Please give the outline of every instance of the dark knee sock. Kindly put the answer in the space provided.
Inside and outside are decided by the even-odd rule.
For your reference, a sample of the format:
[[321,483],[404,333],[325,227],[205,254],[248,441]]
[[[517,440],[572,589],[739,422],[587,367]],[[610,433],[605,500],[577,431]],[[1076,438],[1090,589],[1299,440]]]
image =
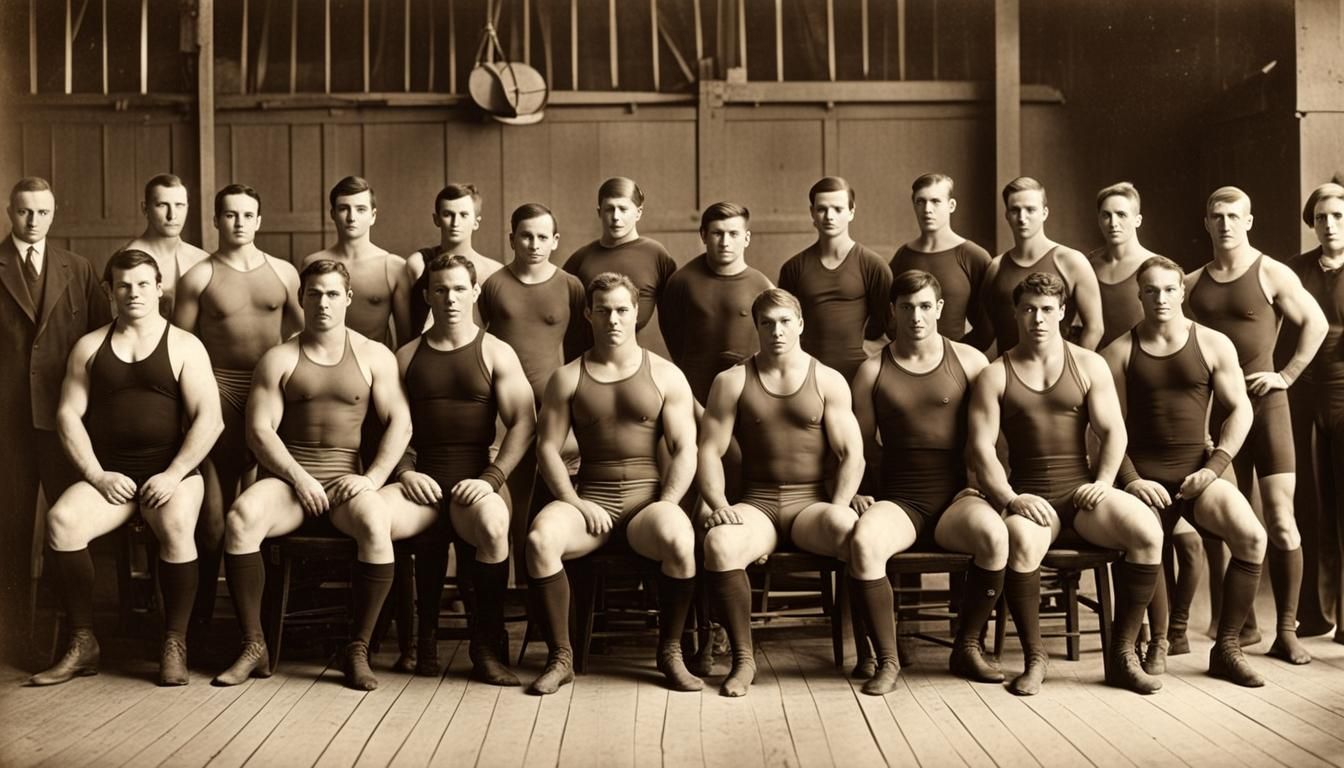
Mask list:
[[74,551],[50,551],[58,576],[68,623],[71,630],[82,629],[91,630],[93,626],[93,595],[95,583],[94,565],[89,551],[87,547]]
[[876,656],[880,664],[897,658],[897,638],[892,587],[887,578],[884,576],[874,580],[861,580],[850,576],[850,586],[852,597],[862,609],[867,630],[874,643]]
[[740,569],[724,572],[706,572],[718,617],[722,623],[727,634],[735,657],[751,658],[753,649],[750,627],[751,595],[750,584],[745,570]]
[[491,644],[497,642],[503,631],[503,605],[507,589],[509,566],[507,559],[498,563],[486,563],[474,560],[469,564],[472,570],[475,587],[475,597],[474,614],[471,619],[473,640],[479,643]]
[[683,634],[689,610],[694,598],[695,590],[695,578],[676,578],[660,572],[658,581],[660,622],[659,627],[659,644],[679,643]]
[[1220,645],[1236,645],[1242,628],[1252,610],[1255,598],[1258,592],[1262,568],[1261,563],[1242,560],[1234,557],[1230,561],[1223,580],[1223,606],[1219,621],[1216,642]]
[[1160,564],[1138,564],[1123,560],[1116,565],[1116,596],[1115,617],[1113,623],[1113,646],[1118,652],[1132,651],[1145,611],[1152,600],[1154,591],[1160,576],[1161,568]]
[[[416,584],[418,568],[423,566],[419,557],[409,552],[399,550],[395,552],[393,581],[389,598],[391,605],[384,607],[384,615],[391,607],[392,613],[391,618],[396,622],[399,648],[404,653],[412,648],[412,637],[415,630],[417,612],[416,599],[419,591]],[[385,616],[380,619],[386,620]]]
[[213,618],[218,589],[218,581],[220,565],[223,554],[221,549],[201,546],[198,541],[197,579],[194,600],[191,610],[191,620],[208,625]]
[[566,572],[563,568],[553,575],[530,579],[528,594],[532,621],[539,624],[549,651],[553,652],[560,649],[572,650],[569,633],[570,587]]
[[994,609],[1004,588],[1005,578],[1005,569],[990,571],[972,563],[966,577],[962,600],[958,615],[956,642],[958,646],[978,644],[980,635]]
[[[448,558],[448,541],[442,540],[427,543],[416,548],[414,582],[418,621],[418,636],[424,638],[434,637],[437,631]],[[471,566],[471,562],[461,559],[462,551],[459,547],[458,574],[463,575]]]
[[1159,572],[1155,582],[1152,597],[1147,608],[1147,613],[1150,629],[1150,635],[1151,639],[1165,638],[1168,633],[1168,626],[1170,614],[1170,607],[1168,596],[1167,584],[1159,565]]
[[199,569],[197,560],[181,563],[170,563],[160,560],[159,564],[159,581],[164,603],[165,631],[183,638],[186,636],[198,583]]
[[385,563],[375,564],[358,561],[355,566],[355,572],[352,585],[353,607],[350,636],[351,641],[369,642],[380,611],[391,589],[395,570],[395,563]]
[[261,605],[265,582],[265,571],[263,557],[259,551],[240,555],[225,553],[224,558],[227,584],[231,595],[244,640],[261,642],[264,636],[261,624]]
[[1270,546],[1268,556],[1271,584],[1277,612],[1277,632],[1296,632],[1296,617],[1303,572],[1303,555],[1301,547],[1287,551]]
[[1029,658],[1034,655],[1046,655],[1041,638],[1039,613],[1041,585],[1039,568],[1030,572],[1024,573],[1011,570],[1006,571],[1004,583],[1005,600],[1021,643],[1024,656]]
[[1200,565],[1203,550],[1202,541],[1197,533],[1186,533],[1173,536],[1177,574],[1174,591],[1169,596],[1171,624],[1178,624],[1183,632],[1188,622],[1190,607],[1197,592],[1200,580]]

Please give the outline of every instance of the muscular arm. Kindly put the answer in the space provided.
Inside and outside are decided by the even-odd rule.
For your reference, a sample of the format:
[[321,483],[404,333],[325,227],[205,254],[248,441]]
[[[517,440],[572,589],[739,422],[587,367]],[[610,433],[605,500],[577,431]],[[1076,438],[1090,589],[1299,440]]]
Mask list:
[[880,463],[882,447],[879,443],[876,414],[873,402],[873,394],[881,363],[881,356],[886,351],[879,351],[878,355],[869,358],[857,370],[853,384],[853,412],[859,428],[864,451],[866,470],[864,480],[861,484],[861,492],[871,496],[877,486],[878,474],[876,470]]
[[719,374],[712,383],[705,410],[701,419],[698,443],[697,484],[702,497],[711,510],[718,510],[728,506],[725,490],[724,468],[722,459],[732,441],[737,405],[745,380],[745,369],[740,365]]
[[[1125,334],[1117,338],[1100,353],[1106,365],[1115,388],[1117,398],[1123,419],[1127,412],[1126,370],[1132,347],[1131,335]],[[1118,485],[1126,490],[1133,481],[1141,479],[1127,452],[1122,458],[1117,474]]]
[[302,309],[298,296],[300,282],[297,270],[289,262],[266,256],[276,268],[277,273],[286,287],[286,301],[282,318],[281,335],[282,340],[289,338],[303,329],[305,323]]
[[831,449],[839,461],[831,502],[847,507],[859,489],[864,473],[865,466],[863,437],[853,411],[851,395],[848,383],[842,375],[835,371],[818,365],[817,378],[824,404],[823,423]]
[[1125,454],[1127,437],[1123,414],[1114,381],[1110,370],[1102,359],[1094,353],[1074,353],[1081,371],[1088,380],[1087,403],[1090,426],[1100,439],[1100,448],[1094,470],[1094,482],[1108,486],[1113,485]]
[[395,332],[395,345],[400,345],[405,343],[416,335],[411,325],[410,298],[412,282],[408,277],[405,261],[398,256],[389,253],[387,267],[391,290],[392,315]]
[[1272,301],[1287,320],[1300,328],[1297,344],[1292,356],[1279,372],[1285,386],[1290,385],[1299,377],[1315,356],[1328,331],[1328,322],[1319,305],[1301,283],[1300,279],[1286,265],[1267,259],[1263,262],[1267,268],[1261,272],[1268,285]]
[[486,336],[487,363],[491,366],[494,392],[499,416],[506,429],[506,433],[493,464],[506,476],[512,472],[533,441],[536,432],[537,420],[532,390],[517,356],[512,347],[492,336]]
[[572,419],[571,402],[577,387],[579,363],[575,362],[560,368],[551,377],[546,387],[538,420],[537,437],[537,459],[539,472],[556,499],[583,509],[579,498],[570,480],[568,470],[560,452],[569,433]]
[[972,388],[968,419],[967,463],[979,482],[979,487],[996,509],[1003,509],[1016,495],[1008,480],[1007,474],[998,459],[996,445],[1000,431],[1001,405],[1000,400],[1005,388],[1005,369],[1001,361],[991,364],[980,374]]
[[90,385],[88,369],[90,361],[101,344],[107,330],[101,329],[81,337],[68,356],[66,374],[62,384],[61,396],[57,412],[57,429],[63,448],[82,478],[94,485],[104,470],[95,454],[83,419],[87,411]]
[[673,361],[682,361],[689,329],[685,328],[686,297],[683,277],[669,281],[659,301],[659,326],[670,357]]
[[194,266],[184,274],[177,284],[172,322],[180,328],[194,334],[198,332],[198,323],[200,307],[200,297],[212,273],[213,265],[207,261]]
[[873,341],[885,338],[891,312],[890,291],[893,278],[887,264],[880,259],[865,251],[863,266],[868,317],[864,336],[866,340]]
[[1104,328],[1100,291],[1094,270],[1084,255],[1074,249],[1061,249],[1058,265],[1072,287],[1072,300],[1082,324],[1081,336],[1078,344],[1089,350],[1094,350],[1103,336]]
[[246,443],[260,464],[277,476],[295,484],[308,475],[290,454],[277,432],[284,410],[282,379],[292,371],[297,362],[298,345],[294,342],[274,347],[262,356],[254,372],[246,410]]
[[170,328],[170,342],[181,356],[182,364],[178,378],[185,415],[190,423],[181,447],[165,472],[180,480],[185,475],[203,463],[223,429],[223,424],[218,389],[208,354],[199,340],[174,328]]
[[1245,382],[1236,350],[1230,339],[1224,335],[1211,329],[1196,327],[1196,340],[1211,370],[1214,397],[1229,413],[1222,425],[1216,447],[1234,458],[1244,443],[1253,423],[1252,405],[1247,395]]
[[697,462],[696,423],[693,405],[694,398],[684,374],[670,362],[655,356],[650,356],[655,362],[653,370],[658,387],[663,393],[664,401],[661,415],[664,437],[670,456],[662,481],[660,500],[677,504],[689,489],[696,475]]
[[411,435],[411,423],[409,407],[403,388],[396,358],[393,353],[380,343],[361,338],[360,343],[372,377],[371,388],[372,405],[385,428],[376,454],[364,473],[375,489],[382,487],[406,451]]

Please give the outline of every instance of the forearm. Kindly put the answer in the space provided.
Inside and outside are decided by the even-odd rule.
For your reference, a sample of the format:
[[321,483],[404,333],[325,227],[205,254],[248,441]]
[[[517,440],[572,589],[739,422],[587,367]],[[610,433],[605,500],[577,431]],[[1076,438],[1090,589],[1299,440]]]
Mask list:
[[570,479],[568,469],[559,451],[557,446],[539,442],[537,450],[537,456],[538,468],[543,480],[555,499],[565,502],[577,507],[579,503],[579,498]]
[[1250,408],[1238,408],[1233,410],[1221,427],[1217,442],[1216,449],[1220,449],[1232,456],[1236,456],[1242,447],[1253,423],[1253,415]]
[[197,419],[192,422],[184,438],[183,443],[174,459],[167,468],[166,472],[177,477],[185,477],[187,473],[199,467],[206,459],[223,429],[223,422],[217,418],[208,422],[201,419]]
[[392,418],[388,423],[373,460],[364,472],[376,489],[383,486],[406,453],[411,434],[409,416],[398,416]]
[[495,458],[492,463],[506,476],[512,473],[534,440],[534,430],[518,427],[509,427],[506,432],[505,437]]
[[832,503],[846,507],[858,492],[863,479],[866,464],[862,455],[856,452],[841,456],[832,497]]
[[81,419],[75,415],[58,414],[58,433],[65,452],[82,478],[90,482],[104,471],[93,450],[91,441]]
[[697,485],[703,501],[713,510],[728,506],[725,489],[725,481],[722,457],[722,452],[717,452],[706,446],[699,450],[696,472]]
[[1079,344],[1089,350],[1095,350],[1103,336],[1104,330],[1102,319],[1098,317],[1083,320],[1081,333],[1079,340]]
[[1279,372],[1286,384],[1291,385],[1297,380],[1313,360],[1326,334],[1326,329],[1316,329],[1313,324],[1303,327],[1293,355]]
[[1003,509],[1017,495],[1009,482],[1008,477],[998,459],[993,444],[987,446],[976,445],[972,448],[973,452],[971,466],[980,484],[980,490],[985,494],[996,509]]
[[1100,436],[1100,448],[1095,470],[1094,481],[1106,485],[1113,485],[1125,455],[1127,439],[1123,431],[1114,430]]
[[662,479],[660,500],[678,503],[685,496],[696,476],[696,451],[693,446],[679,447],[673,454]]
[[249,448],[255,456],[259,464],[276,476],[293,484],[303,470],[273,428],[249,431],[247,440]]

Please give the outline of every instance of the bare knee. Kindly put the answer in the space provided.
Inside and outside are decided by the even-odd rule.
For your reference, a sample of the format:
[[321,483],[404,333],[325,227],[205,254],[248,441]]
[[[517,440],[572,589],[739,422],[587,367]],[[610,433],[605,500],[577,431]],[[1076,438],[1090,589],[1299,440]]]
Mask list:
[[192,559],[196,550],[194,536],[196,519],[194,515],[179,510],[172,512],[160,512],[157,521],[156,531],[163,549],[163,558],[171,562],[177,562]]
[[1022,518],[1021,522],[1011,521],[1007,524],[1009,557],[1008,567],[1014,571],[1027,572],[1037,569],[1048,550],[1051,537],[1044,533],[1041,526]]
[[47,539],[52,548],[61,551],[71,551],[81,549],[88,545],[88,536],[81,531],[79,523],[80,517],[78,510],[71,504],[66,504],[58,502],[47,511]]
[[1006,558],[1009,551],[1009,535],[1007,527],[997,522],[996,524],[979,526],[972,531],[970,542],[974,559],[979,563],[1002,563]]
[[482,538],[481,547],[498,548],[502,547],[507,549],[510,529],[510,519],[507,507],[501,500],[498,504],[483,505],[480,511],[478,528]]
[[745,567],[746,563],[743,562],[741,541],[737,541],[738,537],[734,535],[733,526],[721,525],[710,529],[705,535],[703,544],[705,569],[711,571],[723,571],[734,570]]
[[861,517],[853,529],[849,550],[850,569],[858,578],[878,578],[878,574],[885,574],[885,562],[894,554],[891,545],[883,541],[879,527],[871,523],[865,524],[866,518]]
[[266,514],[263,506],[244,496],[240,496],[229,510],[225,518],[225,544],[227,552],[242,553],[257,550],[265,536]]
[[529,566],[535,568],[545,568],[545,572],[532,574],[535,575],[548,575],[559,564],[562,559],[564,543],[558,531],[551,531],[544,525],[534,525],[527,535],[527,550]]

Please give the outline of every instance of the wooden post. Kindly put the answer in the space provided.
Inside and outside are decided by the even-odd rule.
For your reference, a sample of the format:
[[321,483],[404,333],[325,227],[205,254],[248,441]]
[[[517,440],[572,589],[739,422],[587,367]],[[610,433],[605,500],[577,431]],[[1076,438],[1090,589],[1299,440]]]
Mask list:
[[693,0],[693,20],[694,22],[696,62],[698,67],[700,62],[704,57],[704,48],[702,24],[701,4],[701,0]]
[[404,0],[404,22],[403,26],[404,56],[404,91],[409,93],[411,84],[411,0]]
[[531,5],[530,0],[523,0],[522,17],[523,63],[530,66],[531,62],[530,56],[531,50]]
[[579,65],[578,42],[578,15],[577,0],[570,0],[571,76],[571,90],[579,91]]
[[71,0],[65,0],[64,30],[64,93],[68,95],[72,93],[72,63],[73,41],[71,7]]
[[455,5],[454,0],[449,0],[448,6],[449,20],[448,26],[449,36],[449,48],[448,52],[449,64],[449,72],[450,84],[449,91],[452,95],[457,93],[457,70],[456,47],[455,24]]
[[747,35],[745,15],[745,4],[746,0],[737,0],[736,6],[737,10],[738,38],[737,42],[739,54],[738,59],[740,68],[745,72],[747,70],[748,64]]
[[726,191],[722,187],[727,177],[725,102],[727,84],[721,80],[705,79],[708,74],[703,66],[698,86],[697,117],[697,207],[703,209],[714,201],[726,198]]
[[[1001,188],[1021,174],[1021,105],[1019,0],[994,0],[995,56],[995,160],[997,188]],[[1003,226],[996,227],[998,249],[1003,252],[1012,246],[1012,238]]]
[[239,93],[244,95],[247,91],[248,61],[248,44],[249,6],[248,0],[243,0],[242,7],[241,39],[240,46],[240,66]]
[[363,0],[362,27],[362,56],[363,78],[363,92],[367,94],[370,90],[370,34],[369,11],[369,0]]
[[660,71],[659,28],[657,0],[650,0],[651,32],[651,47],[653,90],[660,91]]
[[783,23],[782,10],[782,0],[775,0],[775,45],[777,82],[784,82],[784,50],[782,28]]
[[616,0],[608,0],[609,10],[609,56],[611,87],[615,89],[619,89],[619,63],[617,18],[616,7]]
[[198,162],[196,202],[200,224],[200,247],[209,252],[215,251],[218,246],[217,232],[211,224],[207,211],[215,192],[215,139],[213,18],[214,0],[195,0],[195,32],[197,67],[196,102]]
[[289,64],[289,93],[296,94],[297,78],[297,37],[298,13],[297,6],[298,0],[291,0]]
[[37,23],[36,19],[37,9],[37,0],[29,0],[29,56],[30,94],[38,94],[38,82],[37,71],[38,67],[37,50]]
[[907,56],[906,33],[906,19],[907,4],[906,0],[897,0],[897,39],[898,61],[898,80],[906,81],[906,62]]
[[149,47],[148,36],[148,0],[141,0],[139,65],[140,81],[140,95],[148,94],[148,51]]
[[427,86],[426,90],[430,92],[434,92],[436,59],[435,42],[436,34],[434,9],[436,4],[432,2],[428,6],[428,22],[427,26],[428,36],[427,44],[428,48]]
[[836,80],[835,28],[834,17],[834,0],[827,0],[826,12],[827,14],[827,24],[826,28],[827,38],[827,47],[828,77],[831,82]]
[[101,47],[102,69],[102,92],[105,96],[109,93],[108,50],[107,19],[107,0],[102,0],[101,7]]
[[861,26],[862,48],[862,73],[864,80],[868,79],[870,71],[869,16],[869,5],[868,0],[862,0],[861,5]]
[[324,0],[324,92],[329,94],[331,91],[331,13],[330,4],[331,0]]

